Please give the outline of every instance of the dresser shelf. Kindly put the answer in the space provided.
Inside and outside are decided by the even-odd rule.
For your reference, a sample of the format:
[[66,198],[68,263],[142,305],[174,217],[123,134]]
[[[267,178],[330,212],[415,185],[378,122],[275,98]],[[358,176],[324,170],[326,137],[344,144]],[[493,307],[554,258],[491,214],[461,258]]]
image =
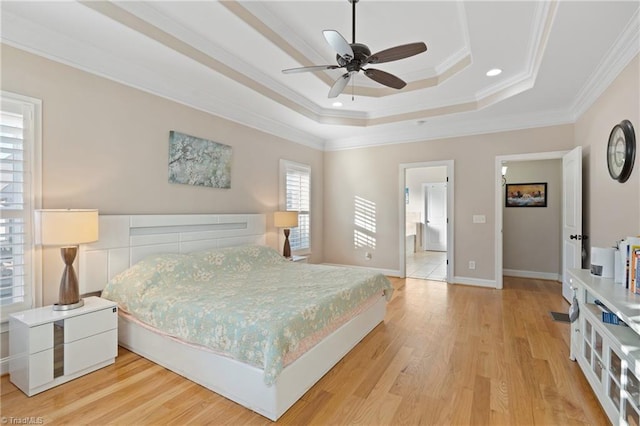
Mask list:
[[[577,361],[613,425],[640,426],[640,295],[634,295],[627,289],[611,280],[592,276],[588,270],[569,270],[570,283],[577,296],[580,312],[578,320],[573,323],[571,329],[571,359]],[[595,303],[596,299],[604,305],[628,326],[608,324],[603,321],[603,309]]]

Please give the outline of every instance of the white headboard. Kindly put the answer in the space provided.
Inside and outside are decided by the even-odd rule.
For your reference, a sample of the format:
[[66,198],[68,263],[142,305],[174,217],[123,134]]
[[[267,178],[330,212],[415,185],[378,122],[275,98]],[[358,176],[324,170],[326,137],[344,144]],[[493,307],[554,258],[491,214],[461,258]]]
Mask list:
[[183,253],[207,249],[254,244],[265,246],[266,219],[264,214],[182,214],[178,215],[99,215],[99,241],[91,244],[81,245],[79,253],[79,278],[80,294],[101,291],[109,280],[114,276],[148,255],[158,253]]

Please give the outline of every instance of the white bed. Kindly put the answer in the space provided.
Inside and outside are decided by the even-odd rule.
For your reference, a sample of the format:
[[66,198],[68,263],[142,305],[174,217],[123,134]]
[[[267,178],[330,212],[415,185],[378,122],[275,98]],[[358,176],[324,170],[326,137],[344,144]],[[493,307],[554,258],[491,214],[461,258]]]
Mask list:
[[[283,369],[274,385],[265,385],[263,370],[191,345],[187,345],[121,317],[119,323],[119,344],[268,418],[275,421],[364,337],[384,319],[386,302],[382,295],[377,302],[339,328],[299,358]],[[208,249],[254,244],[265,245],[266,218],[264,214],[230,214],[226,215],[100,215],[100,241],[81,247],[79,261],[81,293],[100,291],[111,278],[150,254],[163,253],[183,253]]]

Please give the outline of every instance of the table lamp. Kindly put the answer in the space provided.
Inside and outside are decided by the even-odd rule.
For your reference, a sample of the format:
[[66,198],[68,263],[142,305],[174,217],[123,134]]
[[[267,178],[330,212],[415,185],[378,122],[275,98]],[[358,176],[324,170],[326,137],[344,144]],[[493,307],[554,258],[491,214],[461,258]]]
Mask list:
[[289,241],[290,229],[298,226],[298,211],[279,211],[274,213],[274,226],[280,228],[284,228],[285,241],[283,251],[283,256],[286,258],[291,258],[291,250]]
[[98,210],[80,209],[44,209],[35,211],[36,243],[45,246],[60,246],[62,259],[66,263],[60,284],[58,303],[53,305],[53,310],[60,311],[72,310],[83,306],[84,302],[80,297],[77,276],[73,267],[79,244],[93,242],[98,240]]

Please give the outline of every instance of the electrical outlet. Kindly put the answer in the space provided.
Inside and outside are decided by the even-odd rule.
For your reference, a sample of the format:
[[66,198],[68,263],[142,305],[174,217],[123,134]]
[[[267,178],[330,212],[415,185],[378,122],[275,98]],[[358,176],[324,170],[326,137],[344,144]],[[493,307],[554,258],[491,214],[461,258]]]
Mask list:
[[475,261],[469,261],[469,269],[473,270],[474,268],[475,270],[476,265]]
[[371,260],[372,258],[372,253],[368,252],[366,252],[365,255],[366,260]]

